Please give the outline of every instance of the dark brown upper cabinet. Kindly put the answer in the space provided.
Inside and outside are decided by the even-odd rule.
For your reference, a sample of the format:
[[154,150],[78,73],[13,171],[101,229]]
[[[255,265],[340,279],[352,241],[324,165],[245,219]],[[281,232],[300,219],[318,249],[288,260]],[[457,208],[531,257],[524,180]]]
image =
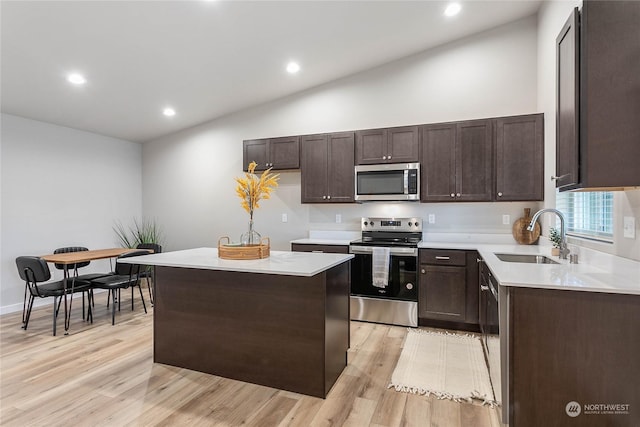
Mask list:
[[347,203],[354,202],[354,186],[355,182],[354,169],[354,150],[355,138],[353,132],[338,133],[302,136],[301,145],[301,203]]
[[420,160],[421,164],[421,202],[478,201],[492,201],[492,149],[493,133],[491,120],[474,120],[462,122],[429,125],[421,126]]
[[528,115],[500,118],[496,119],[496,148],[495,152],[496,162],[495,172],[496,178],[495,201],[542,201],[544,197],[544,180],[543,176],[544,164],[544,131],[543,114]]
[[640,24],[640,2],[585,1],[580,12],[576,7],[556,39],[557,67],[556,185],[561,191],[579,189],[617,189],[640,186],[640,168],[637,163],[640,158],[640,103],[638,93],[640,86],[640,38],[638,28]]
[[249,164],[254,160],[257,164],[256,170],[264,170],[270,167],[275,170],[295,169],[299,169],[300,165],[300,136],[294,136],[292,137],[270,138],[266,139],[248,140],[243,141],[243,168],[246,172]]
[[406,127],[401,127],[365,130],[356,132],[356,164],[361,165],[387,163],[404,163],[417,162],[419,157],[418,126],[408,126]]

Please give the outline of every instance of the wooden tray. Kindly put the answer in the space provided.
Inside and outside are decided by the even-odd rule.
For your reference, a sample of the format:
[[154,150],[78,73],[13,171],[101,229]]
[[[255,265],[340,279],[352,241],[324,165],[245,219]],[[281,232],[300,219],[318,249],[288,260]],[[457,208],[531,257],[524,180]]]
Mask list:
[[[260,244],[244,246],[231,244],[229,237],[225,236],[219,239],[218,244],[218,257],[223,259],[240,260],[262,259],[270,256],[270,239],[267,237],[262,238]],[[223,243],[223,239],[226,239],[226,243]]]
[[524,217],[520,218],[514,222],[512,230],[513,236],[517,243],[521,244],[525,244],[529,245],[537,242],[539,238],[541,230],[540,224],[536,220],[536,223],[533,231],[528,231],[527,228],[531,220],[530,208],[524,208]]

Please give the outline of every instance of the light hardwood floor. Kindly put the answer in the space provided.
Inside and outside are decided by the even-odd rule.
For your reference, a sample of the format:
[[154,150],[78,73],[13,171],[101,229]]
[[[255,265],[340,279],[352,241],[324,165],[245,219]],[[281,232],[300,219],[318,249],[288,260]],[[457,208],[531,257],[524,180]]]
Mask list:
[[136,311],[130,311],[130,293],[124,292],[121,312],[116,314],[116,326],[111,325],[105,294],[97,296],[93,326],[82,320],[80,299],[75,299],[70,336],[63,336],[62,317],[58,324],[59,336],[51,336],[51,305],[34,310],[27,332],[20,328],[21,312],[0,317],[0,426],[235,426],[442,426],[500,426],[497,410],[476,404],[462,403],[397,392],[387,386],[401,350],[407,328],[357,322],[351,323],[351,348],[348,355],[348,365],[325,400],[154,363],[152,359],[152,309],[145,315],[136,297]]

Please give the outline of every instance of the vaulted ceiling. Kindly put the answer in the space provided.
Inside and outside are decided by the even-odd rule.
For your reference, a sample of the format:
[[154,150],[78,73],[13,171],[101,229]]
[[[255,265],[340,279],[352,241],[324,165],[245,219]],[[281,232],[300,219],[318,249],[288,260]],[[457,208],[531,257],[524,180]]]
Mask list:
[[[448,1],[362,1],[4,1],[0,2],[1,26],[1,98],[2,112],[133,141],[142,142],[402,58],[536,13],[542,1],[461,1],[462,11],[452,18],[442,15]],[[70,72],[82,73],[88,82],[80,87],[66,82]],[[285,72],[288,61],[297,61],[302,69],[294,75]],[[165,107],[175,108],[176,115],[168,118],[161,113]]]

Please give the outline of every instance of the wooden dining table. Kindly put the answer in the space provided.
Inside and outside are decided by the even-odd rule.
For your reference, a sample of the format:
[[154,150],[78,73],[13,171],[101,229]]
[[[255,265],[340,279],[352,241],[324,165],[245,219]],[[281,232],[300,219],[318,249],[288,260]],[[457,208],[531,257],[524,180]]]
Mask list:
[[[69,279],[69,267],[79,263],[103,259],[113,258],[138,249],[126,248],[110,248],[103,249],[52,254],[43,255],[40,258],[49,263],[59,264],[63,265],[63,283],[65,291],[64,296],[65,324],[65,335],[68,335],[70,320],[71,306],[73,299],[73,292],[68,302],[67,297],[69,286],[73,289],[74,282],[73,278]],[[90,305],[88,310],[91,310]]]

